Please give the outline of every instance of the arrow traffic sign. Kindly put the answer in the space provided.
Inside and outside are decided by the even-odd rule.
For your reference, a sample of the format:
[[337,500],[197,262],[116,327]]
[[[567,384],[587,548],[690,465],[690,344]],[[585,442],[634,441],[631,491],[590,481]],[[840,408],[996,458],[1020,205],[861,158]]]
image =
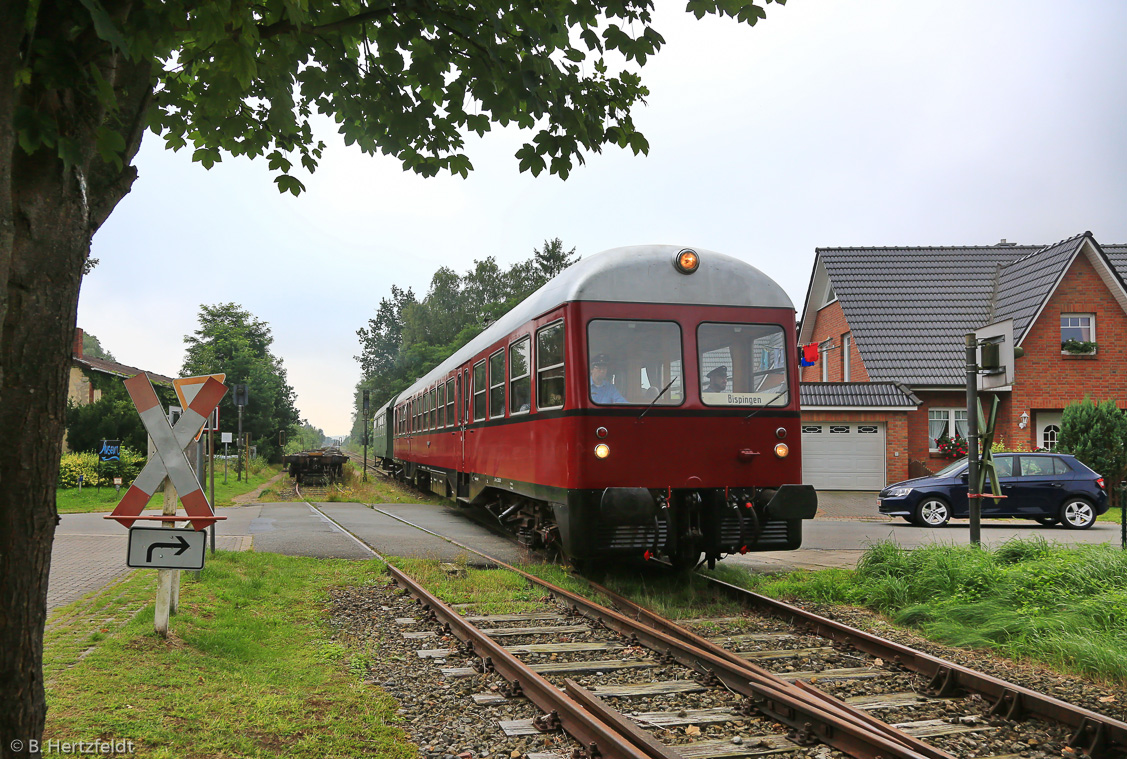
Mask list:
[[207,536],[206,532],[187,529],[144,527],[134,527],[129,530],[129,539],[127,557],[127,566],[134,568],[146,568],[196,570],[203,569]]

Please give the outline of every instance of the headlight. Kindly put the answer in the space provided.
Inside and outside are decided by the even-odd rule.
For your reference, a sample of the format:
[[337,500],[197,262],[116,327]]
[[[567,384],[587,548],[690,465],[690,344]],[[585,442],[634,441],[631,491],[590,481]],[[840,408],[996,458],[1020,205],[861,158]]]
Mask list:
[[594,452],[597,458],[601,459],[605,459],[609,454],[609,445],[601,443],[595,447]]
[[895,498],[904,497],[911,493],[913,489],[912,487],[895,487],[887,490],[885,497]]
[[778,443],[774,448],[775,455],[780,458],[786,458],[789,454],[789,447],[784,443]]

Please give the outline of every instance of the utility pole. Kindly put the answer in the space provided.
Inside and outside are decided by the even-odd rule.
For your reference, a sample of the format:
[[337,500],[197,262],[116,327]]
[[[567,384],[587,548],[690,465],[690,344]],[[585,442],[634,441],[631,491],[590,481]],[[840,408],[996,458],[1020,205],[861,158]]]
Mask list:
[[[236,384],[233,388],[233,399],[238,411],[238,426],[237,449],[243,445],[243,410],[248,402],[248,388],[246,384]],[[237,480],[241,479],[241,468],[242,457],[240,456],[239,461],[240,465],[237,469]]]
[[369,390],[366,389],[362,391],[362,402],[364,422],[363,433],[364,452],[363,461],[362,482],[367,482],[367,453],[369,434],[368,416],[369,412]]

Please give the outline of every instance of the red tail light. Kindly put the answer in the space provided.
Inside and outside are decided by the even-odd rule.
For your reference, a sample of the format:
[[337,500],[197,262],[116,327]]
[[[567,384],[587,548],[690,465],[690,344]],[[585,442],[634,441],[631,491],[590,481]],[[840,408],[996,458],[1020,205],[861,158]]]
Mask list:
[[1097,485],[1102,489],[1106,489],[1105,484],[1104,478],[1100,477],[1096,480]]

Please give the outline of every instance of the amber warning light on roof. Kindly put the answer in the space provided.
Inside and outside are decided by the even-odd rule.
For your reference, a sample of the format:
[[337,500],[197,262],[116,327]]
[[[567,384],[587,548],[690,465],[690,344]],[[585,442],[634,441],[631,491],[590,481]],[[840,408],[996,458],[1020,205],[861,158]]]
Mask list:
[[697,270],[699,266],[699,257],[697,253],[690,249],[683,249],[677,253],[674,263],[677,270],[684,274],[691,274]]

